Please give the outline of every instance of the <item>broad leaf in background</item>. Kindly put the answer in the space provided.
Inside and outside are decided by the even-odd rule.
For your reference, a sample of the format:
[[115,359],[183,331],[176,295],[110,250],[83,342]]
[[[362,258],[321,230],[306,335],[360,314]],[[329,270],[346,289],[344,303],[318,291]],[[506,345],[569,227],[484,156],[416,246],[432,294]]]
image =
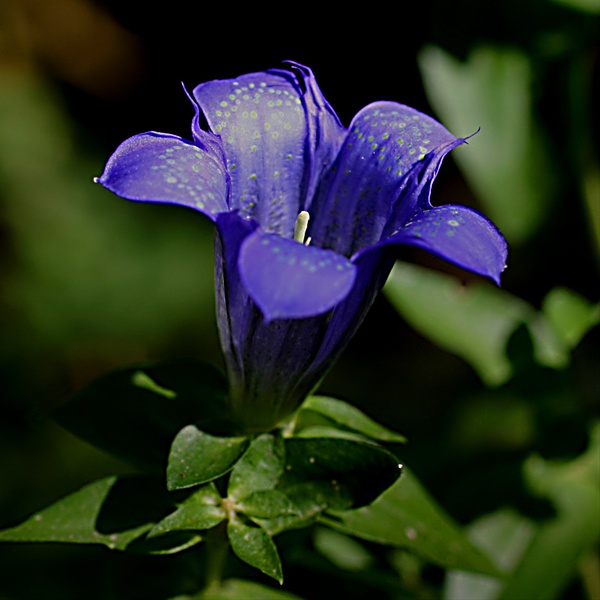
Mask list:
[[582,193],[585,202],[586,218],[588,223],[588,227],[596,253],[597,259],[600,260],[600,203],[597,201],[600,196],[600,167],[592,163],[585,171],[582,176]]
[[524,241],[536,231],[548,210],[554,184],[549,159],[545,152],[546,145],[532,118],[531,81],[531,66],[527,56],[515,50],[484,47],[474,50],[465,64],[436,47],[427,47],[419,54],[419,63],[429,101],[448,128],[459,135],[467,135],[480,128],[480,132],[468,142],[474,146],[471,152],[456,152],[454,156],[481,203],[483,208],[504,234],[508,242],[518,243]]
[[[488,554],[503,573],[510,573],[518,562],[531,539],[535,529],[534,523],[529,519],[509,509],[504,509],[495,513],[479,518],[465,529],[473,543],[481,548]],[[443,600],[494,600],[503,587],[504,581],[498,578],[461,571],[452,570],[447,573],[444,588]]]
[[553,2],[563,5],[572,9],[592,14],[600,14],[600,3],[596,0],[550,0]]
[[52,416],[58,423],[76,435],[98,447],[149,471],[159,474],[164,472],[171,443],[176,434],[182,427],[191,423],[200,422],[207,428],[222,425],[224,418],[224,397],[226,393],[226,383],[222,375],[212,366],[193,360],[184,360],[133,366],[114,371],[98,379],[53,411]]
[[544,299],[542,307],[543,313],[569,349],[574,349],[586,333],[600,322],[600,303],[593,304],[577,293],[564,287],[557,287],[550,291]]
[[371,504],[360,509],[329,514],[321,518],[322,522],[345,533],[383,544],[407,549],[432,562],[448,568],[458,569],[491,575],[498,575],[498,570],[485,553],[472,543],[467,536],[442,510],[423,488],[408,469],[398,481]]
[[313,541],[316,550],[317,550],[331,562],[339,568],[348,571],[362,571],[370,567],[374,561],[374,557],[365,547],[365,546],[352,537],[326,527],[317,527],[314,532]]
[[[0,72],[0,172],[3,224],[12,239],[5,251],[11,255],[14,268],[3,270],[3,300],[7,309],[1,333],[4,347],[13,355],[42,349],[44,361],[55,361],[64,366],[70,359],[73,368],[92,359],[101,364],[119,364],[139,354],[139,348],[170,340],[178,331],[198,328],[200,336],[205,326],[212,334],[213,286],[198,274],[211,271],[213,236],[199,220],[189,219],[185,211],[162,212],[160,217],[108,202],[102,190],[91,184],[91,174],[97,172],[102,158],[91,155],[92,148],[84,145],[64,99],[36,68],[25,69],[3,68]],[[1,22],[10,29],[10,19],[2,12]],[[157,227],[166,219],[173,220],[173,227]],[[66,354],[66,348],[78,349]]]
[[600,540],[600,441],[600,425],[596,424],[590,436],[590,445],[587,452],[570,462],[546,461],[536,455],[525,463],[525,475],[534,492],[551,500],[557,512],[556,516],[540,524],[531,541],[497,600],[510,600],[514,598],[537,598],[541,600],[550,600],[559,596],[569,583],[587,554],[595,549]]
[[[525,463],[526,477],[534,492],[551,500],[557,513],[539,524],[513,512],[503,511],[481,518],[468,528],[471,538],[490,555],[505,574],[505,579],[481,576],[455,571],[449,573],[446,582],[444,600],[511,600],[517,598],[535,598],[541,600],[551,600],[558,597],[569,583],[587,554],[593,551],[600,538],[600,426],[596,425],[591,436],[590,446],[584,454],[569,462],[546,461],[534,455]],[[598,573],[592,572],[590,578],[595,581]],[[593,582],[588,590],[598,590]],[[591,591],[589,598],[595,597],[596,591]],[[580,569],[585,579],[585,570]]]
[[542,365],[558,368],[566,366],[570,357],[564,343],[544,316],[523,300],[485,282],[474,282],[465,287],[456,278],[418,266],[398,261],[383,291],[401,315],[418,331],[442,348],[463,358],[475,369],[483,381],[489,385],[500,385],[511,377],[511,366],[506,354],[506,346],[509,338],[521,323],[525,323],[529,329],[534,345],[536,360]]

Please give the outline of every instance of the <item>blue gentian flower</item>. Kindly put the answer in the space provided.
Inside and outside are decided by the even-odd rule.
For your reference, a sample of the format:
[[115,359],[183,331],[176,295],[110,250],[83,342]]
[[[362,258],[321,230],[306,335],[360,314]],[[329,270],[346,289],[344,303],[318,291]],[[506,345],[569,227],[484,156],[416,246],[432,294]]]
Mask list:
[[195,106],[191,142],[171,134],[149,132],[134,136],[119,145],[98,181],[116,194],[130,200],[179,204],[199,211],[216,223],[215,263],[218,325],[230,383],[229,403],[233,415],[246,431],[268,431],[290,415],[315,387],[356,331],[390,272],[398,244],[409,244],[423,248],[454,264],[498,282],[506,260],[506,243],[496,227],[478,212],[459,205],[431,206],[430,190],[444,156],[466,140],[454,136],[433,119],[409,107],[390,101],[375,102],[360,110],[346,130],[322,94],[309,68],[290,62],[286,67],[198,85],[190,98]]

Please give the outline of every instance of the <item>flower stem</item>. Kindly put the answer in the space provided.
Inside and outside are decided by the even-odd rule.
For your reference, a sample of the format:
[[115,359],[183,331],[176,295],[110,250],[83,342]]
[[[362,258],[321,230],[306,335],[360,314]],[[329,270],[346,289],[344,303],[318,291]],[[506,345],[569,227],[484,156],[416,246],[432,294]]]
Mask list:
[[226,531],[226,521],[216,527],[208,531],[206,538],[206,553],[205,591],[212,590],[220,587],[222,583],[226,561],[229,549],[229,543]]

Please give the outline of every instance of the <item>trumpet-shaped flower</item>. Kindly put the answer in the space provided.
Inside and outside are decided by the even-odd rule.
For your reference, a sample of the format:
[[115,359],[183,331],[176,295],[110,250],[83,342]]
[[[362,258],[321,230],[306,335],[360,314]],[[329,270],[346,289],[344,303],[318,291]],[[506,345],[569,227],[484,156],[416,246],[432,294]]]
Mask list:
[[268,430],[292,413],[314,388],[356,331],[390,272],[398,245],[411,243],[459,266],[498,282],[506,260],[506,242],[492,223],[473,209],[456,205],[431,206],[430,189],[445,155],[466,140],[454,136],[433,119],[409,107],[390,101],[375,102],[360,110],[346,130],[322,94],[309,68],[290,62],[286,67],[198,85],[190,96],[195,108],[191,141],[170,134],[147,132],[124,141],[111,157],[98,181],[116,194],[130,200],[179,204],[199,211],[216,223],[215,263],[218,325],[230,383],[229,403],[234,417],[246,431]]

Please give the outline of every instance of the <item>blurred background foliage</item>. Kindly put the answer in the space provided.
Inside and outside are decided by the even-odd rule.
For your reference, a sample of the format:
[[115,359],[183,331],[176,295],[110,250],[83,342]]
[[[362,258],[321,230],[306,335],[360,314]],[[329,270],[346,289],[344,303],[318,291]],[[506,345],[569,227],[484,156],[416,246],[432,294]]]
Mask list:
[[[118,142],[135,133],[154,129],[188,137],[192,110],[180,86],[278,66],[286,58],[309,65],[345,126],[362,106],[379,99],[397,100],[437,117],[458,136],[479,132],[448,158],[434,186],[433,203],[455,202],[479,208],[494,220],[509,241],[510,255],[501,290],[414,249],[404,249],[389,284],[345,354],[324,381],[320,391],[349,400],[410,439],[401,456],[450,515],[466,527],[473,539],[513,574],[509,584],[457,572],[447,573],[405,552],[353,546],[351,539],[319,530],[314,540],[297,533],[281,539],[289,588],[310,599],[333,589],[351,599],[376,588],[382,598],[600,598],[598,539],[600,535],[599,447],[591,442],[600,406],[598,272],[600,267],[599,72],[599,4],[597,0],[507,0],[377,4],[326,16],[322,7],[276,5],[238,8],[175,0],[156,4],[126,0],[0,0],[0,406],[0,527],[8,525],[98,476],[126,472],[129,468],[68,434],[43,416],[48,409],[111,368],[145,360],[190,356],[221,365],[213,312],[212,229],[199,215],[179,208],[125,203],[92,183]],[[171,581],[184,581],[196,567],[186,556],[137,558],[96,549],[14,545],[0,547],[0,598],[167,598]],[[303,551],[311,547],[322,557],[316,563]]]

